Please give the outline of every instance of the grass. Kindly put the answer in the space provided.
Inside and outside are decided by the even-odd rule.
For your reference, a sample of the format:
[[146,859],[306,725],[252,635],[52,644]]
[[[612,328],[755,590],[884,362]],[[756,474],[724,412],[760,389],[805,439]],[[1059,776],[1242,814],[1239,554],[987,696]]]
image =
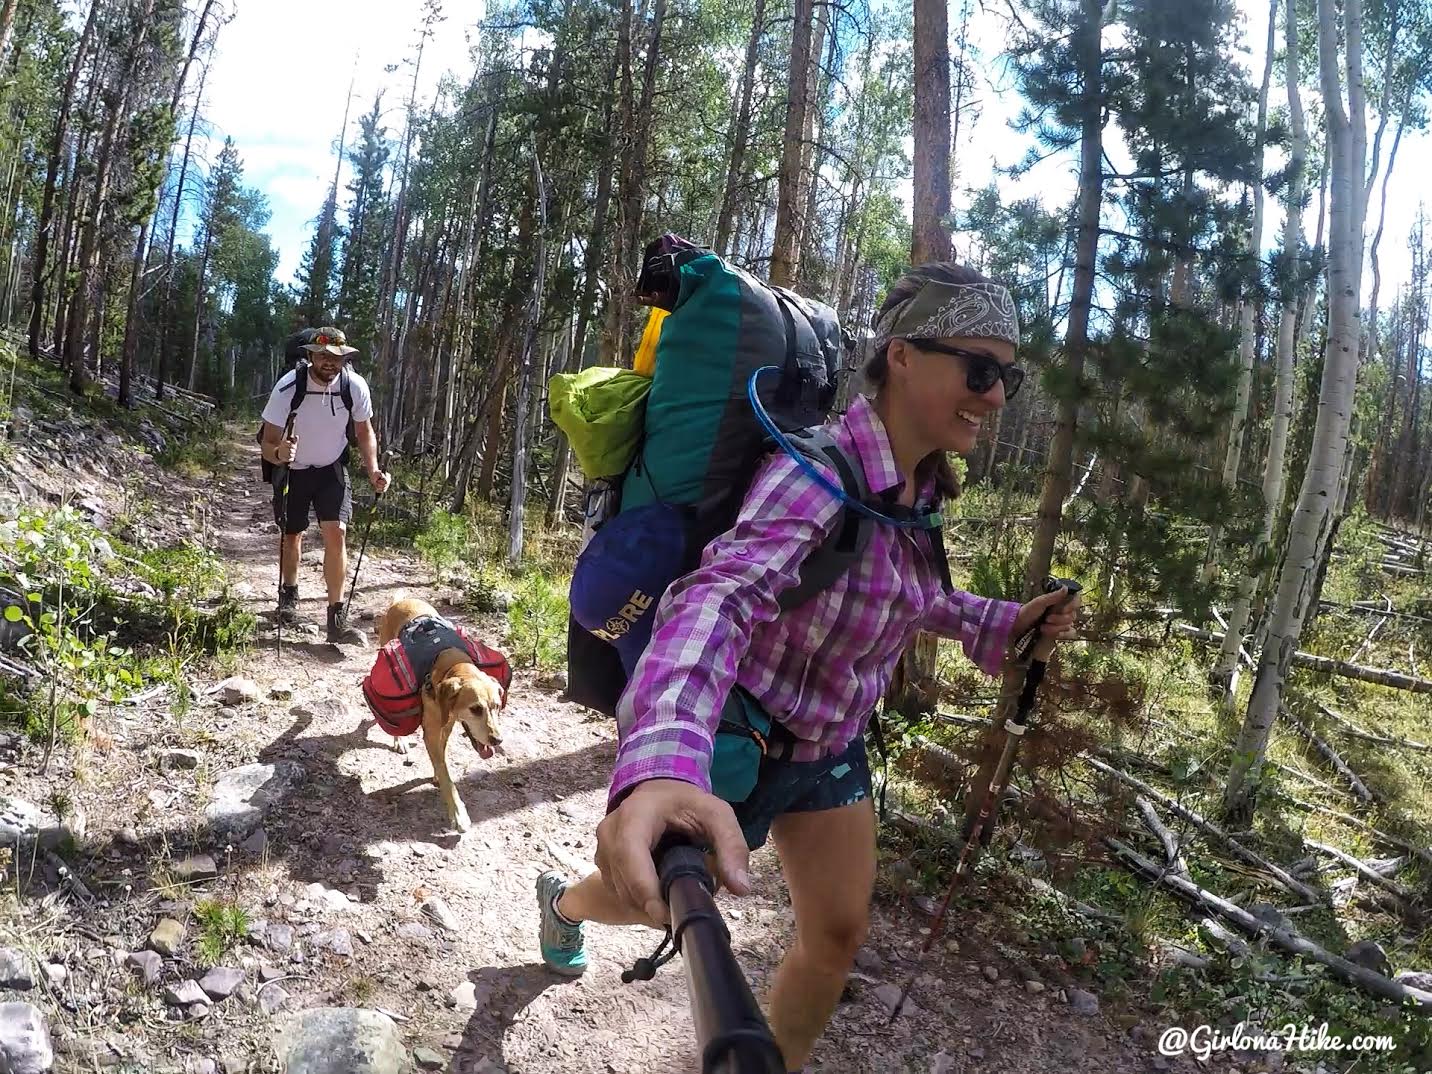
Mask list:
[[[567,593],[578,544],[569,526],[547,531],[536,503],[528,511],[522,563],[514,568],[507,560],[507,529],[503,510],[499,506],[474,500],[461,516],[437,506],[419,527],[411,517],[416,502],[403,485],[405,491],[393,502],[385,503],[374,522],[370,539],[374,546],[411,547],[432,567],[439,585],[451,585],[461,591],[466,609],[479,614],[507,613],[507,630],[502,640],[517,666],[548,672],[564,667],[568,614]],[[367,517],[355,517],[354,530],[361,533]]]
[[236,903],[221,899],[206,899],[195,903],[194,913],[199,932],[196,944],[196,954],[202,965],[210,967],[217,965],[246,937],[250,922],[247,912]]

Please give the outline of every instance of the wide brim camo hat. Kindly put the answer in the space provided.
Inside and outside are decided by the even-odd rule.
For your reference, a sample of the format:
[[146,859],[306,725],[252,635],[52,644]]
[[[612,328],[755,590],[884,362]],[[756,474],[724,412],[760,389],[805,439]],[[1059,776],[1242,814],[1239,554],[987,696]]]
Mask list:
[[304,345],[303,349],[311,353],[323,352],[343,357],[357,352],[358,348],[347,345],[344,333],[339,329],[332,327],[323,327],[316,330],[313,334],[312,341]]

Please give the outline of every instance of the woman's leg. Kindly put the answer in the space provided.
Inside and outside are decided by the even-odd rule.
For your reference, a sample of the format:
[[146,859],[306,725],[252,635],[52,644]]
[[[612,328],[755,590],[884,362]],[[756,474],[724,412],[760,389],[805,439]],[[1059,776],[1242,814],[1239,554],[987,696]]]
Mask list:
[[866,937],[876,866],[875,822],[872,802],[867,798],[852,804],[815,812],[784,813],[773,822],[771,832],[790,893],[796,921],[796,940],[778,969],[770,996],[770,1023],[790,1072],[800,1070],[836,1007],[855,955]]

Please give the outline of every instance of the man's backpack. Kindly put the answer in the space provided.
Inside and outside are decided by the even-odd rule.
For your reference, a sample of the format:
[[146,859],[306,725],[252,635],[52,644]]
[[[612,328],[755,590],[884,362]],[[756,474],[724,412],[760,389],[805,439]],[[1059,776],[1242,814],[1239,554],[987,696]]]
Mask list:
[[[311,342],[315,329],[305,329],[289,337],[285,346],[285,357],[290,363],[294,375],[293,392],[285,425],[285,431],[291,424],[307,392],[310,364],[303,349],[304,344]],[[350,446],[356,443],[356,432],[352,416],[353,408],[352,390],[346,362],[339,375],[339,391],[342,402],[348,413],[347,439]],[[261,476],[264,483],[272,483],[277,466],[261,456]],[[259,423],[255,439],[261,446],[263,437],[263,422]],[[345,465],[350,457],[347,447],[338,461],[340,465]],[[279,377],[279,384],[287,373]]]
[[[643,301],[670,309],[661,326],[641,443],[627,471],[614,482],[612,511],[596,525],[576,564],[571,585],[568,642],[568,698],[612,716],[637,659],[648,642],[656,605],[671,582],[698,566],[705,545],[732,525],[760,462],[776,445],[757,417],[753,394],[794,451],[835,471],[849,498],[862,504],[872,500],[859,459],[848,458],[822,427],[835,402],[842,333],[833,309],[767,284],[708,251],[668,236],[647,248],[647,260],[636,290]],[[800,583],[780,596],[781,609],[794,608],[833,585],[863,553],[877,522],[848,505],[833,534],[802,566]]]

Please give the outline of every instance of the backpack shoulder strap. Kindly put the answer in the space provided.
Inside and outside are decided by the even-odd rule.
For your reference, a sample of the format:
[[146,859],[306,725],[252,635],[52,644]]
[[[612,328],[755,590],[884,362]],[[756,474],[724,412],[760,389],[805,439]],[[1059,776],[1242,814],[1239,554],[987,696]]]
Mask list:
[[346,364],[340,372],[340,393],[343,404],[350,414],[350,419],[354,409],[351,382]]
[[309,366],[307,361],[300,360],[294,368],[294,389],[289,409],[288,422],[290,425],[305,396],[308,384],[308,374]]
[[[874,520],[846,506],[842,511],[837,527],[802,564],[798,583],[778,596],[778,606],[784,611],[798,606],[833,585],[864,554],[873,532]],[[849,456],[822,427],[787,434],[792,445],[814,461],[832,466],[836,471],[847,494],[858,501],[865,502],[871,497],[861,461]]]

